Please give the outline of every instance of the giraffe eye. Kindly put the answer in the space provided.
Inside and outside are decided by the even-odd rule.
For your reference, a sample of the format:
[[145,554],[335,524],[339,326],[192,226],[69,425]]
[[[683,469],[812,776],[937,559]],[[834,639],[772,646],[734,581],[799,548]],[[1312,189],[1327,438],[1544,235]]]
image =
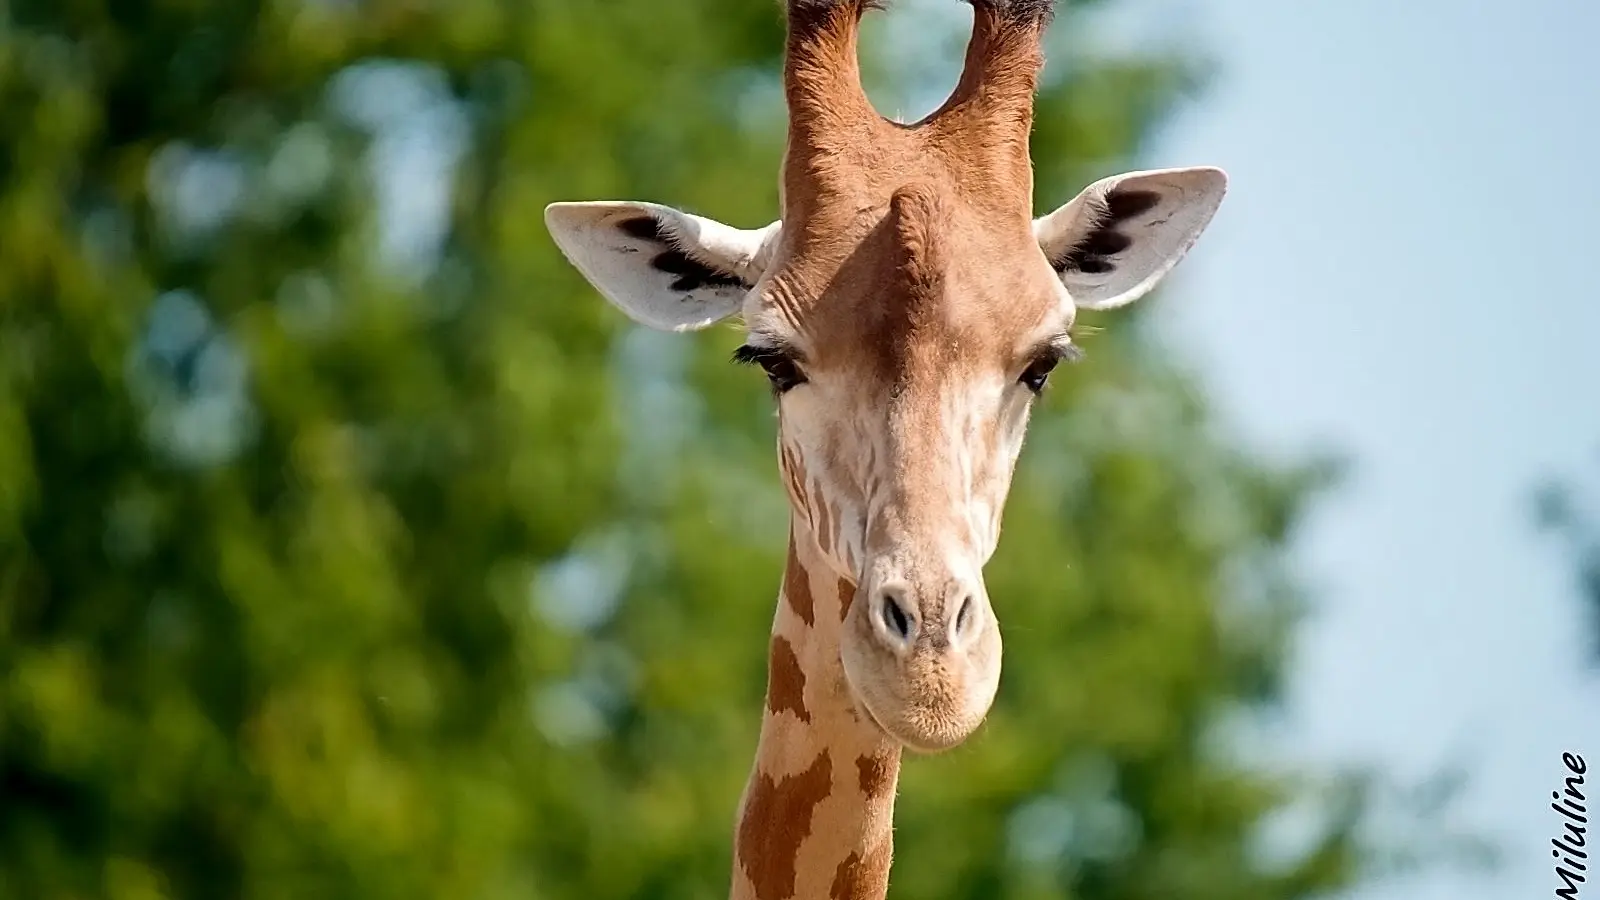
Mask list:
[[1036,358],[1024,371],[1018,381],[1035,394],[1040,394],[1044,390],[1051,372],[1060,364],[1060,357],[1053,354]]
[[1045,390],[1050,374],[1063,362],[1076,362],[1082,359],[1082,351],[1064,334],[1039,346],[1033,354],[1032,360],[1019,377],[1018,381],[1036,395]]
[[783,349],[745,345],[738,348],[733,355],[735,363],[761,366],[777,394],[782,394],[806,382],[805,377],[790,354]]

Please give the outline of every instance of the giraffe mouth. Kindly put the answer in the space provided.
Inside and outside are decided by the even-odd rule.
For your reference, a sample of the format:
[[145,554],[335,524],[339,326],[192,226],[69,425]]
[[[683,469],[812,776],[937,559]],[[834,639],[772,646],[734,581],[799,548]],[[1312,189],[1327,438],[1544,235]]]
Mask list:
[[846,673],[844,680],[846,691],[851,700],[851,708],[858,721],[865,723],[875,730],[886,740],[899,745],[904,745],[908,743],[883,723],[883,722],[873,711],[865,696],[857,689]]
[[936,754],[949,747],[936,744],[925,743],[910,739],[885,725],[872,710],[866,700],[857,696],[854,705],[860,718],[867,722],[888,741],[912,752],[926,754]]
[[885,737],[893,741],[902,743],[876,716],[871,710],[868,704],[863,699],[856,697],[855,707],[859,714]]

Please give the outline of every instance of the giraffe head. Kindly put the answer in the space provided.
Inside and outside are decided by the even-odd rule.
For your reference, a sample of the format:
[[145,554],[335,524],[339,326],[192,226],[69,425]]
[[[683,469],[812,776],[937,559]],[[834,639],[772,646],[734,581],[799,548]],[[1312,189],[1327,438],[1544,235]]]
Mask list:
[[547,208],[547,223],[562,252],[603,295],[638,323],[669,331],[697,330],[737,315],[748,335],[736,358],[764,369],[776,396],[780,462],[798,527],[854,592],[840,604],[839,659],[857,709],[889,736],[912,750],[934,751],[960,744],[984,719],[998,686],[1002,641],[981,573],[997,544],[1002,514],[1031,407],[1056,365],[1077,355],[1071,334],[1077,312],[1121,307],[1147,294],[1184,255],[1213,217],[1225,191],[1225,175],[1214,167],[1139,171],[1099,180],[1053,212],[1034,218],[1028,138],[1050,0],[974,0],[974,29],[962,75],[951,97],[930,116],[908,127],[877,116],[861,89],[856,51],[859,20],[870,0],[789,0],[785,87],[791,122],[781,179],[782,217],[763,229],[743,230],[669,207],[645,202],[557,203]]

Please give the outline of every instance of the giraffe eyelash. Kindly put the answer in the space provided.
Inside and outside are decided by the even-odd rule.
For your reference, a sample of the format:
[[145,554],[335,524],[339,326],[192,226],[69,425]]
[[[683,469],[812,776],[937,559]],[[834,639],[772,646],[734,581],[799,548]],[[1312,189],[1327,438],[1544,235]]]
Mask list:
[[786,346],[768,347],[747,344],[739,347],[732,353],[732,360],[735,364],[759,366],[765,372],[776,394],[780,395],[794,388],[806,383],[806,376],[797,364],[797,354]]
[[1071,364],[1080,363],[1085,359],[1087,353],[1078,345],[1070,342],[1063,345],[1058,345],[1052,348],[1055,352],[1059,361]]
[[740,346],[734,350],[731,356],[731,361],[737,365],[760,365],[781,360],[792,360],[794,355],[785,348],[780,346],[759,346],[747,344]]
[[1077,363],[1083,361],[1086,355],[1084,350],[1067,336],[1063,335],[1042,344],[1036,349],[1032,356],[1033,361],[1049,361],[1061,363]]

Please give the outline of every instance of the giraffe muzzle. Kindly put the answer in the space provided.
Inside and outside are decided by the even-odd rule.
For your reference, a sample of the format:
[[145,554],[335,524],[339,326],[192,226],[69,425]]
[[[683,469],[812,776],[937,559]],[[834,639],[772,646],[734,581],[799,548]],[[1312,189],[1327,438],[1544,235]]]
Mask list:
[[913,751],[936,753],[959,745],[982,723],[995,696],[1000,669],[1001,643],[998,625],[981,582],[953,578],[937,581],[927,588],[903,578],[864,579],[845,622],[841,643],[841,659],[849,685],[867,716],[891,737]]

